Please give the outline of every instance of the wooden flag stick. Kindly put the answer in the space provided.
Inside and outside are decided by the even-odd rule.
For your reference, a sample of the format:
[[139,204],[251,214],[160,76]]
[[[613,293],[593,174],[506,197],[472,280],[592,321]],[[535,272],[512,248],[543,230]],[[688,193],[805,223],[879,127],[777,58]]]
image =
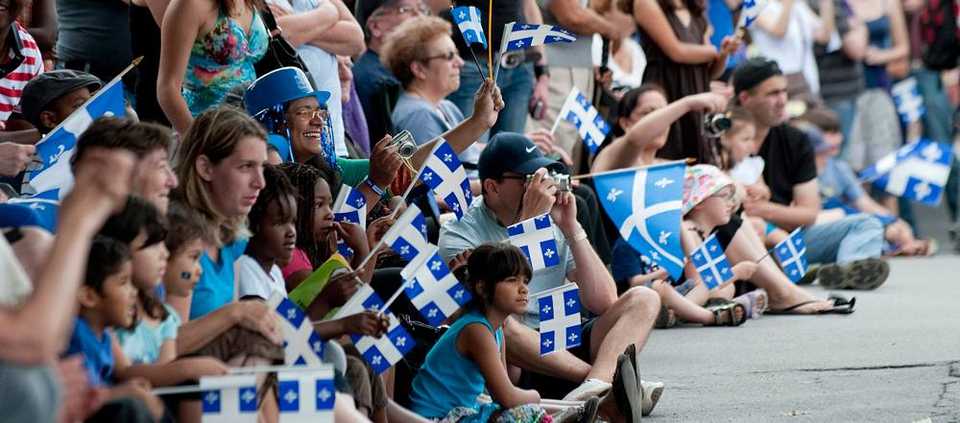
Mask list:
[[[492,20],[493,0],[489,0],[488,5],[488,24],[487,33],[488,38],[492,41],[493,34],[492,29]],[[493,58],[492,49],[490,44],[488,41],[487,45],[488,61],[488,77],[493,77]]]

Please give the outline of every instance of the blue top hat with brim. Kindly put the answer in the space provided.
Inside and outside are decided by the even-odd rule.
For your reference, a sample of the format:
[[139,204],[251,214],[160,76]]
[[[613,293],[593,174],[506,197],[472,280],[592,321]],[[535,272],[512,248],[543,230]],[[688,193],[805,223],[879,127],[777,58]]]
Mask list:
[[283,104],[312,95],[316,97],[320,105],[325,105],[330,96],[328,91],[314,90],[307,76],[301,69],[294,67],[282,67],[266,73],[253,82],[247,89],[244,95],[244,103],[247,111],[252,117],[274,106]]

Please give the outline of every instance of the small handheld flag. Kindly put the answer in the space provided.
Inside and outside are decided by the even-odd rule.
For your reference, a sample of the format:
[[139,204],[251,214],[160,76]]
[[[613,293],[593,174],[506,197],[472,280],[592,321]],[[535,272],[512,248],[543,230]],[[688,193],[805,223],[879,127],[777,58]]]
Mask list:
[[471,299],[471,295],[460,283],[440,256],[437,247],[430,245],[430,253],[421,255],[422,260],[411,262],[400,272],[405,282],[404,289],[407,296],[413,304],[430,325],[438,326]]
[[768,0],[744,0],[741,6],[741,18],[739,27],[745,29],[750,28],[752,24],[756,21],[763,10],[768,4]]
[[[558,119],[562,119],[573,124],[578,130],[578,132],[591,154],[595,154],[606,136],[610,132],[610,127],[590,101],[574,86],[566,99],[558,115]],[[553,126],[555,131],[556,125]]]
[[[572,42],[576,41],[576,36],[572,33],[558,26],[546,25],[520,24],[521,23],[511,22],[504,25],[504,29],[500,47],[499,54],[501,56],[508,51],[525,49],[530,47],[560,42]],[[499,63],[493,77],[496,82],[499,71]]]
[[454,21],[457,25],[468,47],[474,44],[481,44],[483,48],[487,48],[487,41],[482,26],[481,15],[479,9],[473,6],[454,7],[451,11],[451,15]]
[[288,365],[318,365],[323,363],[324,342],[314,330],[310,321],[299,307],[288,299],[275,292],[267,302],[280,317],[281,326],[284,342],[284,363]]
[[892,194],[932,206],[939,204],[950,172],[951,163],[954,158],[953,148],[951,144],[925,140],[919,140],[891,153],[861,172],[860,179],[866,181],[872,181],[873,185]]
[[703,244],[693,251],[691,255],[691,259],[707,288],[712,290],[731,280],[734,276],[731,266],[725,255],[724,251],[715,234],[705,240]]
[[893,84],[890,90],[898,113],[901,119],[901,122],[908,125],[921,119],[926,111],[923,99],[920,95],[916,80],[913,76]]
[[472,194],[466,173],[458,157],[450,145],[441,139],[430,154],[416,178],[432,189],[455,214],[458,220],[462,217],[472,202]]
[[[362,193],[358,190],[348,185],[343,184],[333,206],[334,216],[334,220],[338,222],[344,222],[356,224],[362,226],[360,227],[366,229],[366,201]],[[340,254],[350,259],[354,253],[353,249],[348,246],[344,240],[338,237],[337,242],[337,249]]]
[[683,160],[644,168],[629,169],[593,175],[599,200],[610,219],[619,229],[620,236],[639,253],[647,257],[664,269],[675,279],[679,278],[683,270],[685,256],[680,241],[683,186],[685,167]]
[[231,375],[202,377],[200,380],[202,408],[202,423],[214,423],[257,422],[257,415],[258,397],[256,387],[256,376],[252,374],[246,375]]
[[550,215],[547,213],[510,226],[507,229],[510,243],[516,246],[523,252],[530,262],[533,271],[558,265],[561,260]]
[[430,245],[427,239],[427,229],[425,220],[419,208],[415,205],[409,205],[407,208],[385,234],[382,239],[382,242],[389,246],[399,255],[405,260],[412,261],[418,256],[426,252]]
[[808,265],[805,255],[806,249],[801,228],[797,228],[785,239],[774,246],[774,253],[781,267],[788,278],[795,283],[802,279],[806,273]]
[[384,303],[369,285],[362,285],[350,299],[335,315],[335,319],[341,318],[362,312],[366,310],[375,310],[384,313],[390,322],[386,335],[380,338],[351,334],[351,339],[359,352],[377,374],[384,372],[402,359],[415,345],[413,338],[403,327],[395,316],[383,307]]
[[325,366],[277,372],[277,378],[278,382],[277,393],[280,423],[299,423],[334,422],[333,410],[336,398],[336,391],[334,385],[334,376],[332,367]]
[[545,356],[554,352],[581,345],[580,307],[579,292],[576,285],[568,283],[562,286],[545,291],[536,295],[537,306],[539,310],[540,326],[540,355]]

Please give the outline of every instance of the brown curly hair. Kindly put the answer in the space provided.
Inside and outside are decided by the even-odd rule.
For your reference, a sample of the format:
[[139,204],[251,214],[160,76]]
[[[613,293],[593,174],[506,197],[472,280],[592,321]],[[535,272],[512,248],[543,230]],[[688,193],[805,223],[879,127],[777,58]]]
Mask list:
[[438,37],[445,35],[450,36],[452,32],[452,27],[450,23],[440,18],[433,16],[418,16],[404,22],[389,33],[381,50],[381,59],[385,65],[402,84],[406,88],[415,78],[410,65],[416,61],[423,60],[425,52],[424,46]]

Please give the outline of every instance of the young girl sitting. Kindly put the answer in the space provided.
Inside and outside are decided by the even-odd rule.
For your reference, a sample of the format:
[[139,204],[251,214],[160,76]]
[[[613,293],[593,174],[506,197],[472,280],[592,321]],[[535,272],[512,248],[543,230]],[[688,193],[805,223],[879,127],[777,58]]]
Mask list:
[[[526,257],[517,247],[507,244],[484,244],[472,251],[468,259],[466,274],[468,287],[473,297],[464,314],[450,326],[428,353],[424,363],[413,381],[410,398],[412,410],[422,416],[444,422],[550,422],[554,419],[538,404],[541,399],[538,391],[518,389],[510,382],[505,363],[505,347],[503,337],[503,323],[510,315],[523,315],[529,301],[527,284],[532,273]],[[564,421],[592,421],[596,417],[599,400],[595,397]],[[477,399],[486,390],[491,396],[494,402],[482,404]]]
[[285,263],[290,261],[297,237],[296,222],[297,211],[296,192],[283,172],[272,166],[265,166],[263,171],[265,184],[247,218],[253,235],[248,244],[245,254],[238,259],[238,298],[253,297],[268,300],[274,292],[286,298],[287,292],[282,273],[277,263]]

